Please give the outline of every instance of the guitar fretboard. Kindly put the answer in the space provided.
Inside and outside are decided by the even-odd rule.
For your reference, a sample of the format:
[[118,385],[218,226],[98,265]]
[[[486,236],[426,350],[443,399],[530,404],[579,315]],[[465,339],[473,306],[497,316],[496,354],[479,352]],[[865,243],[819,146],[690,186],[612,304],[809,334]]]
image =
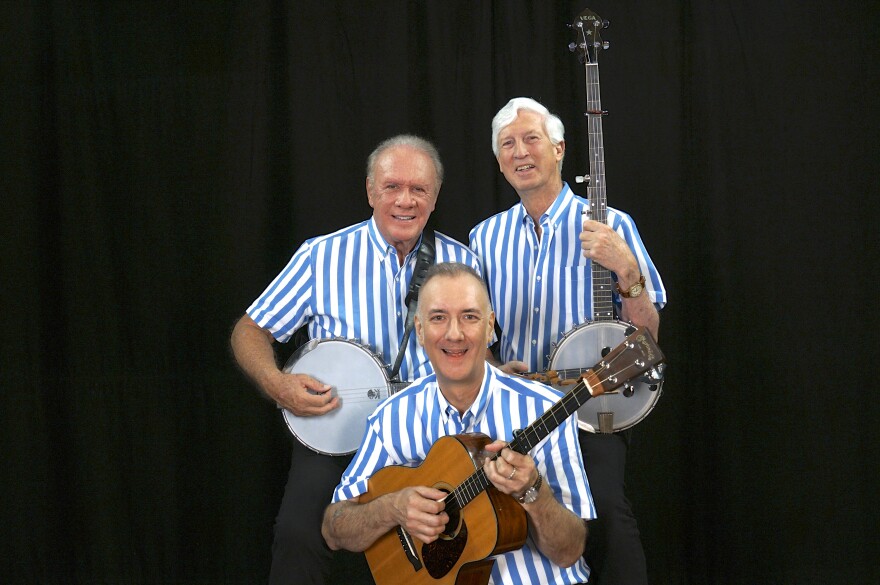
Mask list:
[[[583,378],[558,402],[548,410],[533,423],[525,429],[516,432],[512,441],[508,444],[509,448],[520,453],[527,453],[571,415],[592,396],[590,388]],[[482,466],[445,498],[447,508],[451,510],[462,508],[487,488],[490,483]],[[486,461],[494,461],[498,455]]]
[[[581,375],[580,379],[560,400],[547,410],[534,422],[526,428],[516,432],[507,447],[517,452],[527,454],[564,421],[572,415],[593,396],[612,391],[664,360],[662,353],[646,329],[642,327],[634,331],[620,344],[609,352],[601,361]],[[490,483],[484,471],[485,465],[498,458],[497,454],[485,461],[483,465],[444,498],[447,509],[452,512],[460,510],[487,488]]]

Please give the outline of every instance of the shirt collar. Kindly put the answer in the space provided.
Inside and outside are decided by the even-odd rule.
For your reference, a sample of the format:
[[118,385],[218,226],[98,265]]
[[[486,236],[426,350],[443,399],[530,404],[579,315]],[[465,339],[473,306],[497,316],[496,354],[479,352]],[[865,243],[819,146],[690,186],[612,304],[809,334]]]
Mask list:
[[[572,200],[574,199],[574,194],[567,182],[563,182],[562,189],[550,207],[540,218],[540,224],[544,224],[545,219],[552,225],[558,224],[564,215],[571,207]],[[518,211],[520,215],[519,220],[523,225],[529,225],[532,221],[521,201],[520,202]]]
[[[378,228],[374,217],[371,216],[368,222],[368,228],[370,240],[378,257],[386,258],[390,256],[397,258],[397,252],[395,248],[385,240]],[[416,254],[421,244],[423,235],[422,234],[413,249],[407,255],[404,265]]]
[[[482,382],[477,396],[474,402],[461,418],[462,423],[465,431],[474,428],[478,422],[482,420],[488,408],[489,398],[493,381],[496,375],[492,366],[487,363],[485,368]],[[457,409],[446,400],[439,388],[439,383],[437,387],[438,400],[440,401],[441,409],[447,421],[458,414]]]

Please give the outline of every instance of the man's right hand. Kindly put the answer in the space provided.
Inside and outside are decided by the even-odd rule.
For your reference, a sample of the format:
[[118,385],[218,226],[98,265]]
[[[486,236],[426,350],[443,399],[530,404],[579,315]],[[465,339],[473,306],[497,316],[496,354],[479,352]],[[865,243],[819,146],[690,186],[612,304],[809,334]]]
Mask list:
[[332,395],[331,386],[322,383],[308,375],[302,374],[290,374],[279,371],[277,376],[273,376],[271,382],[264,387],[265,392],[273,397],[277,404],[298,416],[317,416],[325,414],[340,406],[339,397]]
[[433,542],[444,532],[446,525],[449,521],[449,516],[444,512],[446,492],[426,486],[409,487],[389,495],[392,502],[392,506],[394,521],[405,528],[412,536],[427,544]]

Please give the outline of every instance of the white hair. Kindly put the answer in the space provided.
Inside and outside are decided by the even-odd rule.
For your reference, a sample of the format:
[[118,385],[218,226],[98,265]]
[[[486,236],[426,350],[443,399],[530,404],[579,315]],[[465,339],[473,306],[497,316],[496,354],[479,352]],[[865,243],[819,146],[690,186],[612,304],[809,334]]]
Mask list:
[[[492,121],[492,148],[496,158],[499,153],[498,137],[502,129],[514,122],[521,110],[532,111],[542,116],[544,128],[552,144],[556,145],[564,141],[564,126],[560,118],[552,113],[542,104],[531,98],[518,97],[512,99],[498,111]],[[561,171],[562,160],[559,165]]]

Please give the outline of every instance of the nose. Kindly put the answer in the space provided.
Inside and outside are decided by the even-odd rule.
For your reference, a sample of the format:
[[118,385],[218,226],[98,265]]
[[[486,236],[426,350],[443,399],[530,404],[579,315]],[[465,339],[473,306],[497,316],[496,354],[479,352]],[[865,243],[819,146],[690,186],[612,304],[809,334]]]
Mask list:
[[453,318],[449,320],[449,325],[446,331],[446,338],[450,340],[457,340],[462,338],[463,336],[462,330],[458,321],[458,320]]
[[526,146],[524,142],[517,139],[514,144],[513,157],[520,158],[524,156],[528,153]]
[[403,188],[399,190],[397,198],[395,203],[399,206],[408,207],[412,205],[415,199],[414,195],[409,188]]

